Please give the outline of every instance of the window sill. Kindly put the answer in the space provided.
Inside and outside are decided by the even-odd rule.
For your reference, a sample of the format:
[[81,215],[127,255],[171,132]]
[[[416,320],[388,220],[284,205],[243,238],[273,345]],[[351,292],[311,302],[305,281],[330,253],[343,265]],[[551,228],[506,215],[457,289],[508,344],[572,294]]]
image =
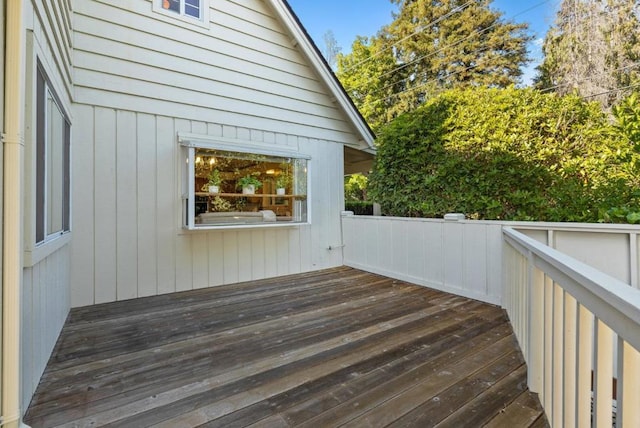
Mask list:
[[46,241],[31,249],[25,250],[23,264],[24,267],[31,267],[37,264],[66,245],[70,243],[71,239],[71,232],[66,232],[53,239]]
[[197,227],[190,229],[183,227],[183,232],[189,234],[200,231],[207,231],[207,232],[219,230],[257,229],[274,228],[290,228],[302,226],[310,226],[311,222],[277,222],[259,223],[237,223],[217,224],[197,225]]

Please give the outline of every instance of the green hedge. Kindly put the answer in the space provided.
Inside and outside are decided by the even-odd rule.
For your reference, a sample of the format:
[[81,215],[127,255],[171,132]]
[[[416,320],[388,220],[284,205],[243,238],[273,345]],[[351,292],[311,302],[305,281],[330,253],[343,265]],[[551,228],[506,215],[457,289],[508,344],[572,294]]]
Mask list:
[[345,201],[345,210],[354,212],[354,214],[359,215],[373,215],[373,202],[365,201]]
[[639,183],[636,165],[638,156],[628,137],[605,116],[598,105],[573,96],[561,97],[529,89],[492,89],[474,88],[467,90],[450,90],[428,101],[416,111],[400,116],[379,132],[377,155],[368,190],[371,199],[381,203],[383,214],[398,216],[440,217],[449,212],[463,212],[472,218],[487,219],[554,221],[625,221],[609,214],[616,210],[639,212]]

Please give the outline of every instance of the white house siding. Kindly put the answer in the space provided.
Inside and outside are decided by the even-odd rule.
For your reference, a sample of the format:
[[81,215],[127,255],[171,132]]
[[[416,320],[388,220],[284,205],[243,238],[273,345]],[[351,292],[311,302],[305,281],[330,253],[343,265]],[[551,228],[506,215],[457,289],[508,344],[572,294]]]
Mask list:
[[[22,388],[20,397],[22,411],[26,409],[55,344],[70,308],[69,286],[70,272],[69,249],[68,244],[23,269],[22,283],[21,334],[22,343],[21,356],[22,367],[21,378]],[[34,0],[27,4],[25,11],[25,25],[28,33],[26,54],[28,58],[39,58],[49,78],[67,113],[71,115],[72,73],[71,50],[71,13],[69,0]],[[27,112],[25,139],[26,152],[25,161],[26,183],[25,194],[34,198],[35,159],[32,149],[34,143],[35,117]],[[28,88],[35,88],[35,73],[28,73],[24,82]],[[33,237],[34,224],[27,220],[24,225],[26,238]],[[32,105],[32,99],[27,99],[27,106]],[[32,206],[27,199],[27,207]]]
[[[95,144],[74,144],[74,173],[76,177],[74,189],[74,240],[72,244],[72,306],[79,306],[276,276],[341,265],[341,252],[327,249],[340,243],[340,211],[342,207],[342,146],[326,141],[200,122],[98,107],[78,106],[74,112],[78,123],[74,135],[79,142],[95,139]],[[178,146],[175,135],[178,131],[193,132],[208,135],[293,146],[312,157],[310,169],[312,225],[265,229],[187,232],[180,227],[181,213],[178,167]]]
[[[257,0],[211,1],[210,26],[207,30],[154,12],[149,1],[81,1],[74,2],[75,94],[73,145],[73,184],[72,307],[283,275],[341,265],[340,212],[343,206],[343,143],[357,144],[358,138],[310,67],[285,34],[266,2]],[[188,132],[245,142],[271,143],[275,147],[284,145],[310,156],[310,211],[312,225],[277,228],[187,232],[180,227],[181,215],[177,132]]]
[[260,130],[304,136],[345,143],[356,143],[352,127],[334,103],[306,60],[293,44],[291,35],[285,33],[266,2],[258,0],[210,0],[210,21],[208,30],[152,11],[151,1],[103,1],[83,0],[74,2],[75,22],[75,78],[77,102],[176,118],[241,127],[250,127]]
[[21,352],[22,372],[22,388],[21,407],[23,411],[27,409],[32,395],[36,388],[68,314],[70,298],[69,293],[69,247],[66,246],[32,267],[25,268],[23,272],[22,313],[22,348]]

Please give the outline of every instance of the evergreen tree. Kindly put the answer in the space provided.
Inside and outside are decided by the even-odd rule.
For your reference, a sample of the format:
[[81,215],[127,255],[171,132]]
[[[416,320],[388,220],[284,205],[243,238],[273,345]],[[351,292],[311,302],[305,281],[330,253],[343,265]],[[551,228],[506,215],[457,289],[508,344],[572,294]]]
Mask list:
[[541,89],[552,89],[562,95],[575,92],[581,96],[597,99],[606,109],[628,95],[629,91],[623,89],[640,83],[640,7],[637,0],[563,0],[558,11],[555,24],[548,32],[543,47],[545,58],[539,69],[536,86]]
[[476,86],[505,87],[517,82],[522,73],[521,68],[527,61],[526,44],[531,38],[526,34],[527,24],[517,24],[503,20],[501,14],[490,7],[491,0],[464,1],[460,0],[390,0],[398,5],[398,11],[393,22],[371,39],[357,39],[352,48],[352,53],[338,59],[338,76],[350,92],[359,94],[354,100],[374,128],[403,112],[413,110],[429,97],[445,88]]

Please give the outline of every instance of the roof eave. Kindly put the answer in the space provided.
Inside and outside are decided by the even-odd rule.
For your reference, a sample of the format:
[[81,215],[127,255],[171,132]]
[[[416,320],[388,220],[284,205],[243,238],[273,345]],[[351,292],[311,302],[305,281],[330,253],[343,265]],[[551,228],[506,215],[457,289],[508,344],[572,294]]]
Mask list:
[[311,38],[289,5],[286,0],[269,0],[274,9],[284,24],[294,37],[303,52],[314,66],[324,84],[328,87],[336,101],[348,117],[358,132],[363,142],[365,143],[363,148],[359,143],[358,148],[369,152],[375,152],[375,148],[374,144],[375,136],[373,132],[353,102],[350,98]]

